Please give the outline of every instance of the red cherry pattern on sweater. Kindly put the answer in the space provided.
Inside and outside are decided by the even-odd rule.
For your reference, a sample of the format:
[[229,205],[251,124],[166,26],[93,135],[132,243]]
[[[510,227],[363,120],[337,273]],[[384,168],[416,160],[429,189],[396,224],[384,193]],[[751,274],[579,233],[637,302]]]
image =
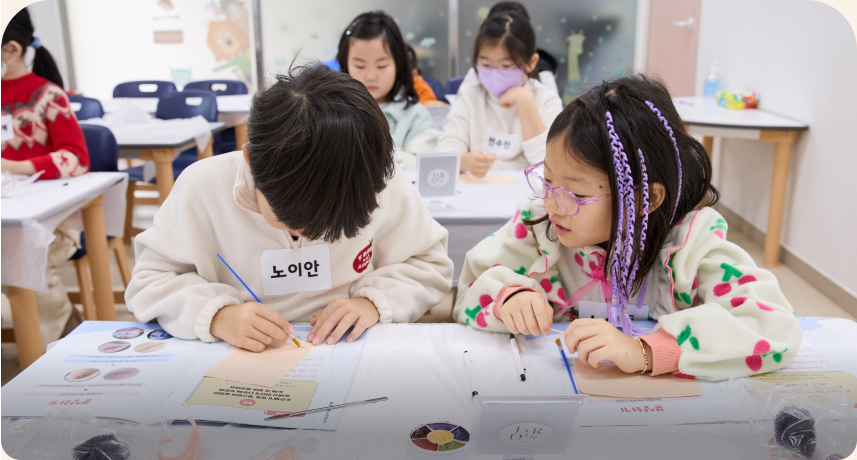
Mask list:
[[787,348],[780,352],[773,350],[770,344],[767,340],[761,339],[754,346],[753,353],[745,359],[745,363],[751,371],[756,372],[762,368],[763,362],[763,358],[771,355],[773,360],[778,363],[782,361],[782,355],[788,350]]

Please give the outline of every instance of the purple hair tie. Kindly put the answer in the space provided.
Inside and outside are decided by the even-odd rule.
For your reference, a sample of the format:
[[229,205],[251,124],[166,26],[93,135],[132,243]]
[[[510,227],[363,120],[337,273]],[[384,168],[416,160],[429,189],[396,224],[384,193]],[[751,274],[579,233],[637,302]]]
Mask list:
[[[627,312],[627,307],[638,265],[637,258],[631,271],[631,259],[633,251],[636,207],[633,179],[627,155],[614,127],[612,115],[608,110],[606,114],[606,122],[608,129],[616,177],[618,194],[617,233],[614,248],[614,261],[611,267],[613,305],[612,303],[608,317],[609,323],[617,327],[621,326],[625,334],[633,337],[642,334],[642,330],[635,328]],[[644,203],[643,232],[640,237],[645,238],[648,218],[648,180],[644,162],[642,168],[644,188]],[[642,163],[642,151],[637,151]],[[641,241],[641,251],[645,247]]]
[[679,187],[678,188],[676,202],[671,216],[670,223],[673,222],[680,198],[682,187],[682,166],[680,157],[680,153],[673,131],[668,122],[662,114],[660,110],[655,107],[650,101],[646,101],[646,103],[652,112],[657,116],[664,126],[670,137],[675,150],[676,157],[678,168]]

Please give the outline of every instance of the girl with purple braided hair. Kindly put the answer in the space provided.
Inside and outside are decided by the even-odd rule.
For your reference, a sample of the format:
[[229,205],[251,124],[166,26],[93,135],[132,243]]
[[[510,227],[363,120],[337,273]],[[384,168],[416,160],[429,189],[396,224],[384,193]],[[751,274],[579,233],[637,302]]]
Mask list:
[[[726,240],[726,222],[712,207],[719,195],[711,183],[712,170],[709,158],[701,144],[684,132],[683,124],[664,85],[656,80],[640,75],[603,83],[587,91],[563,110],[548,131],[545,161],[525,170],[534,198],[522,201],[512,221],[473,248],[465,258],[454,315],[462,322],[487,331],[550,335],[553,323],[571,321],[564,332],[565,344],[586,365],[597,368],[602,361],[610,361],[626,372],[676,373],[686,377],[714,380],[724,379],[736,372],[751,374],[774,371],[788,364],[800,346],[802,332],[792,309],[771,272],[758,268],[746,252]],[[653,330],[636,326],[632,320],[657,320]]]

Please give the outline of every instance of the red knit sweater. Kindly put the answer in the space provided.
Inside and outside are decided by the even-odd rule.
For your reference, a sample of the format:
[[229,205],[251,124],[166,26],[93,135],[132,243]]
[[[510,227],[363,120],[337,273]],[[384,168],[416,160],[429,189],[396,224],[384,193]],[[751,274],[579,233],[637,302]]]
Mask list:
[[30,160],[34,165],[36,171],[44,171],[39,179],[51,179],[81,175],[88,171],[90,162],[84,136],[64,91],[53,83],[32,73],[16,79],[2,81],[2,116],[11,114],[13,118],[14,139],[2,142],[2,158],[15,161]]

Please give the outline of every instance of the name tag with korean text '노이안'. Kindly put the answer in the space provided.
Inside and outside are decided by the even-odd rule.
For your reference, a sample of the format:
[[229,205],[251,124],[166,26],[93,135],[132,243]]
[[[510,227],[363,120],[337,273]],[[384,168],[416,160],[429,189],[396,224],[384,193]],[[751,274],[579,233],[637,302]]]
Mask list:
[[293,249],[268,250],[264,251],[261,257],[261,264],[263,291],[265,296],[282,295],[303,292],[326,290],[332,289],[330,251],[328,245],[318,245],[300,248],[300,259],[295,259]]

